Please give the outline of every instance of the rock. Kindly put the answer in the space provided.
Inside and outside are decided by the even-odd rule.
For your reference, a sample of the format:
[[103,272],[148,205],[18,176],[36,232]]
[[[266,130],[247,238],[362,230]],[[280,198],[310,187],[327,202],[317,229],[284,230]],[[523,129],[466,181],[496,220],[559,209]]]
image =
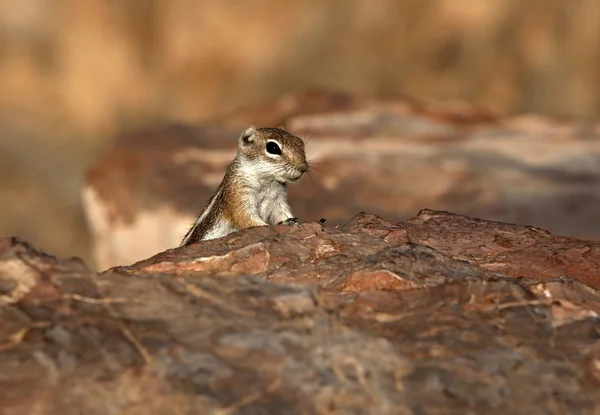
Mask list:
[[394,99],[378,100],[315,91],[295,96],[290,96],[231,115],[225,123],[232,127],[173,127],[124,136],[89,169],[84,190],[84,204],[96,246],[96,264],[99,269],[128,264],[145,258],[153,253],[177,246],[221,180],[227,164],[235,155],[236,139],[243,125],[254,124],[277,126],[282,123],[287,129],[307,139],[307,153],[313,160],[310,175],[291,187],[289,193],[294,214],[306,223],[325,217],[332,226],[340,223],[357,211],[369,211],[395,222],[410,218],[423,208],[449,211],[485,219],[542,227],[560,235],[589,239],[600,239],[600,172],[597,167],[600,157],[600,125],[562,122],[530,116],[496,119],[474,109],[437,106]]
[[[193,128],[178,126],[170,126],[162,129],[121,136],[115,146],[107,151],[102,158],[88,169],[82,196],[90,231],[93,236],[96,264],[98,268],[130,263],[179,244],[205,202],[221,181],[224,167],[231,159],[239,132],[221,127],[207,127]],[[187,212],[179,208],[183,206],[188,206]]]
[[365,97],[358,97],[342,91],[328,91],[317,89],[308,89],[293,93],[288,93],[276,98],[240,108],[232,113],[227,113],[220,117],[213,118],[214,122],[225,125],[240,131],[249,125],[281,126],[289,120],[300,115],[331,113],[356,109],[363,107],[368,103],[369,99]]
[[[316,223],[246,229],[223,238],[163,252],[128,267],[115,267],[97,275],[79,261],[57,259],[13,238],[0,240],[0,392],[3,414],[159,414],[163,413],[216,414],[344,413],[531,414],[593,413],[600,405],[600,349],[598,345],[600,302],[598,268],[600,243],[557,237],[541,229],[480,220],[445,212],[422,211],[417,217],[397,225],[363,212],[337,228]],[[574,251],[583,252],[576,265]]]
[[200,272],[207,275],[229,276],[241,274],[258,275],[270,281],[312,284],[335,291],[359,291],[385,289],[399,290],[437,286],[459,280],[494,278],[498,275],[535,281],[564,277],[576,279],[594,288],[600,288],[600,242],[557,237],[542,229],[477,219],[442,211],[423,210],[415,218],[395,225],[371,214],[363,213],[355,216],[340,227],[323,227],[317,223],[303,224],[296,227],[281,226],[253,228],[221,238],[182,248],[170,249],[127,267],[115,267],[107,271],[134,274],[153,272],[169,272],[177,275],[192,272]]
[[579,280],[599,289],[600,249],[600,242],[584,241],[562,237],[556,237],[544,230],[532,227],[480,220],[454,214],[424,210],[417,217],[402,224],[402,228],[407,232],[411,241],[424,244],[455,258],[466,260],[490,271],[501,272],[512,277],[527,277],[544,278],[576,275]]

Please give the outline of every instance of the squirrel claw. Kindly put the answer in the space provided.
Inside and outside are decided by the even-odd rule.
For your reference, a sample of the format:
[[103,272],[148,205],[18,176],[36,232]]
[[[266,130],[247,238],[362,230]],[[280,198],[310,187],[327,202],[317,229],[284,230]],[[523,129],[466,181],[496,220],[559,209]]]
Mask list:
[[327,232],[327,231],[324,226],[324,225],[326,221],[326,219],[324,218],[322,218],[317,221],[317,222],[320,226],[321,224],[321,231],[323,232]]
[[292,217],[278,223],[278,225],[293,226],[297,225],[298,223],[298,218]]

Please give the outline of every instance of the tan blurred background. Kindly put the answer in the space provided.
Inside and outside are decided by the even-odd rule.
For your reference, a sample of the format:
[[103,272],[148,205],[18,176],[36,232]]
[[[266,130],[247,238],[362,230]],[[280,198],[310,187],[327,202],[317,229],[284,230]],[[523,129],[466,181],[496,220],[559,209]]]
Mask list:
[[16,235],[55,255],[79,256],[90,262],[90,246],[80,204],[79,189],[85,167],[119,131],[166,121],[200,122],[249,104],[308,87],[326,87],[362,94],[388,95],[393,94],[472,102],[499,114],[533,112],[579,119],[598,119],[600,114],[600,0],[363,0],[220,0],[0,0],[0,236]]

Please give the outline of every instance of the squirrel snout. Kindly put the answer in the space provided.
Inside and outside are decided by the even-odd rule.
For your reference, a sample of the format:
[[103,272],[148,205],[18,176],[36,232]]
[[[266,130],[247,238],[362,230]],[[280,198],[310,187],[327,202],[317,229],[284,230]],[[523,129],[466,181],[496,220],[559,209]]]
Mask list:
[[298,170],[302,173],[306,173],[308,170],[309,166],[307,162],[303,162],[298,166]]

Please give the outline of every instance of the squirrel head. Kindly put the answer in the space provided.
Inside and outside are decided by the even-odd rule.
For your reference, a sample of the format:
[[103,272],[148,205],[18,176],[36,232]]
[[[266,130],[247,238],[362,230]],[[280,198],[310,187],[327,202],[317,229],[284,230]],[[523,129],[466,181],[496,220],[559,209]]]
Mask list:
[[298,181],[303,174],[308,171],[309,166],[306,160],[304,140],[280,128],[257,128],[250,126],[243,131],[239,139],[239,154],[246,160],[251,161],[256,170],[257,175],[263,178],[271,178],[283,183]]

